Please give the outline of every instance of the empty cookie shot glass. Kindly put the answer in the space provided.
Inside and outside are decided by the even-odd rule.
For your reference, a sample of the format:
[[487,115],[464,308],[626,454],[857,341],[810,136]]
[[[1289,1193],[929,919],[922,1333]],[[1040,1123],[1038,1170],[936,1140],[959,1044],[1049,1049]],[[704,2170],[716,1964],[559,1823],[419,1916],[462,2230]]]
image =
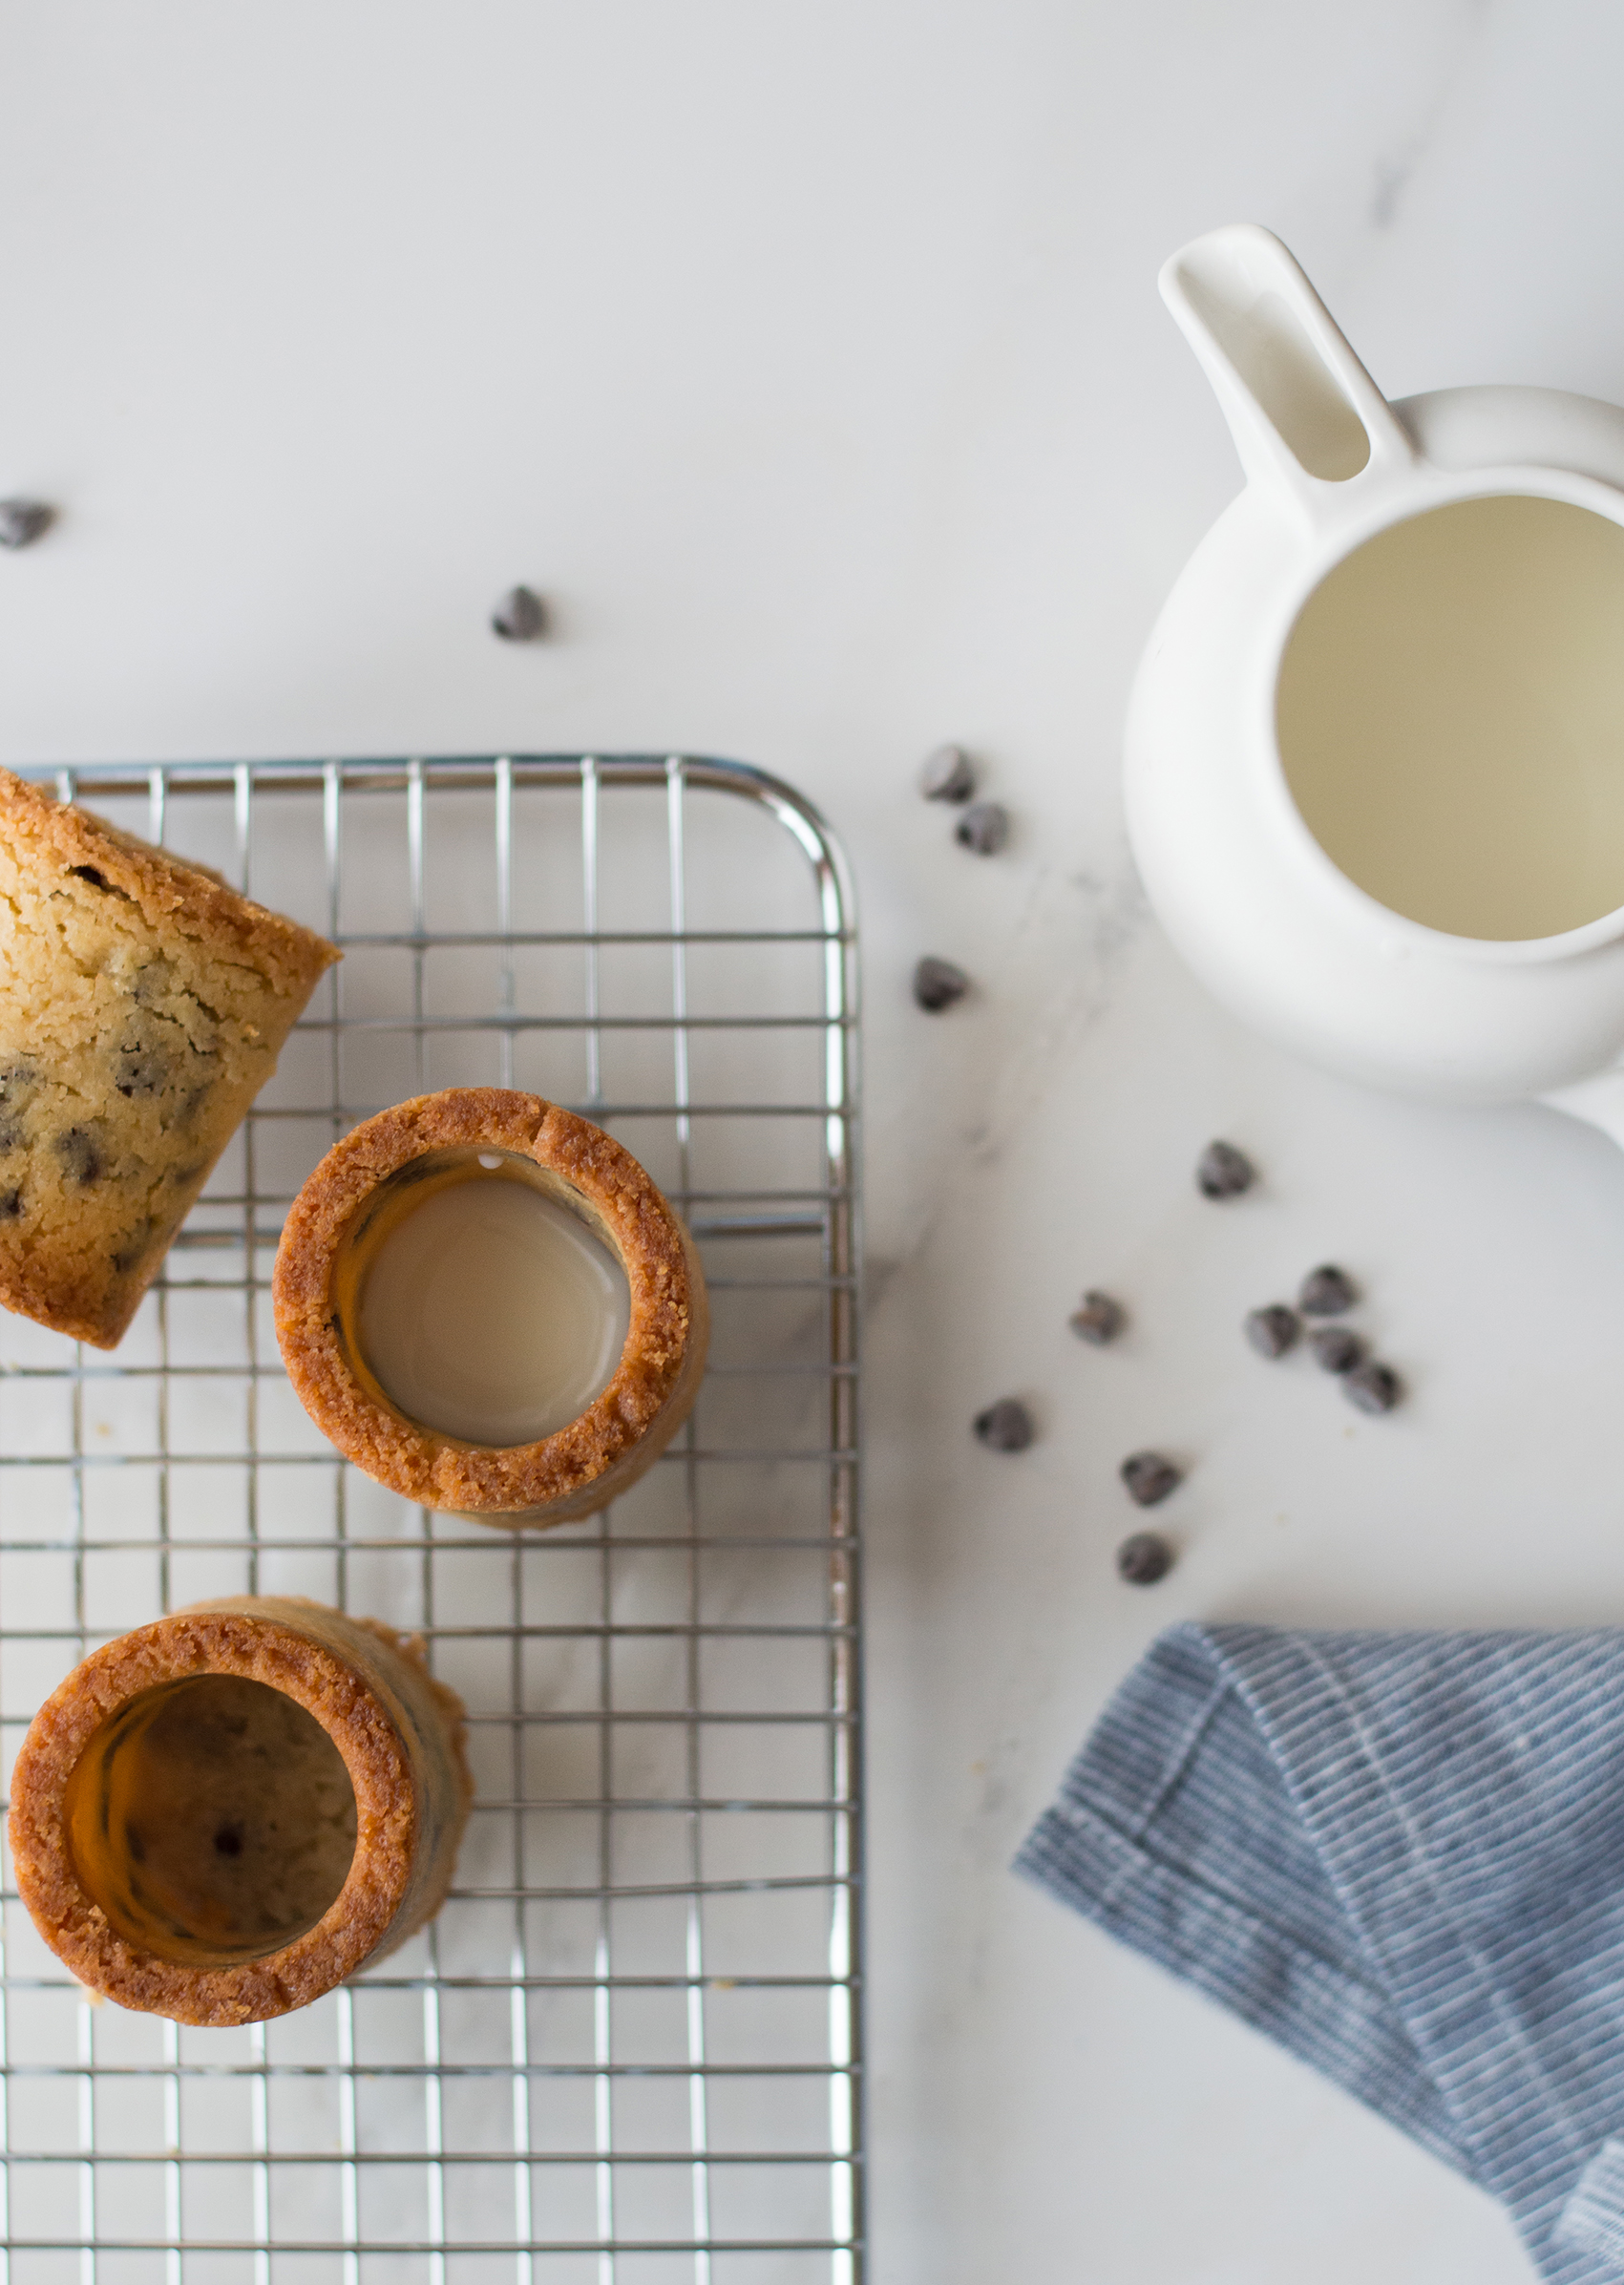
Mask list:
[[437,1913],[450,1885],[471,1799],[460,1700],[430,1677],[419,1645],[382,1625],[295,1597],[245,1597],[195,1605],[101,1646],[74,1671],[34,1717],[15,1763],[9,1832],[20,1894],[43,1938],[82,1984],[126,2007],[194,2025],[226,2026],[274,2018],[307,2004],[406,1940]]
[[691,1410],[703,1374],[709,1328],[703,1276],[690,1235],[639,1162],[604,1131],[541,1098],[509,1090],[453,1090],[414,1099],[364,1122],[327,1153],[293,1202],[272,1278],[277,1335],[292,1384],[310,1419],[355,1466],[407,1499],[497,1525],[547,1527],[593,1513],[628,1489],[654,1462]]

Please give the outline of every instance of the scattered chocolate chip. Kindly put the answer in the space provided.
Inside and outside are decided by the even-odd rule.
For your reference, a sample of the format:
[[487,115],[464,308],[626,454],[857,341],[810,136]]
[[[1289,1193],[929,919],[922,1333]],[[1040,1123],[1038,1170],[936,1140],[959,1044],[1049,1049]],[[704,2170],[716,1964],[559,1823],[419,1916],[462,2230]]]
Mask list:
[[1334,1317],[1343,1313],[1354,1305],[1359,1297],[1355,1286],[1344,1271],[1333,1264],[1323,1264],[1309,1273],[1304,1279],[1298,1291],[1298,1306],[1306,1316]]
[[1261,1355],[1272,1360],[1280,1358],[1295,1345],[1301,1328],[1297,1314],[1284,1304],[1271,1304],[1252,1310],[1244,1320],[1243,1329],[1248,1343]]
[[1181,1471],[1163,1455],[1153,1451],[1141,1451],[1130,1455],[1121,1464],[1120,1474],[1133,1501],[1144,1508],[1159,1504],[1174,1491],[1182,1480]]
[[929,955],[919,961],[915,969],[912,984],[913,996],[919,1006],[929,1012],[940,1012],[962,999],[970,990],[970,978],[956,963]]
[[1401,1399],[1403,1392],[1402,1383],[1392,1369],[1379,1361],[1371,1360],[1359,1365],[1344,1377],[1341,1384],[1344,1394],[1357,1408],[1368,1414],[1379,1415],[1389,1411]]
[[22,1211],[22,1194],[19,1188],[0,1191],[0,1222],[18,1219]]
[[14,550],[22,549],[41,538],[54,520],[55,511],[47,503],[21,497],[0,499],[0,546]]
[[1339,1375],[1351,1372],[1361,1361],[1365,1352],[1364,1342],[1351,1328],[1339,1325],[1323,1325],[1311,1328],[1307,1335],[1307,1344],[1318,1365],[1326,1371]]
[[975,772],[968,756],[957,745],[945,744],[932,751],[922,766],[919,780],[920,792],[927,800],[961,803],[969,800],[975,790]]
[[55,1139],[53,1148],[68,1178],[81,1186],[87,1186],[95,1182],[102,1171],[102,1156],[93,1136],[82,1128],[75,1127],[63,1132]]
[[1026,1449],[1033,1441],[1035,1429],[1030,1414],[1018,1399],[1008,1398],[996,1403],[977,1416],[973,1424],[975,1436],[989,1449],[1002,1452],[1014,1452]]
[[955,836],[959,842],[981,856],[992,856],[1002,850],[1007,840],[1010,821],[1007,811],[997,802],[977,802],[967,809],[955,829]]
[[1171,1546],[1160,1534],[1141,1531],[1130,1535],[1117,1548],[1115,1559],[1118,1574],[1124,1580],[1136,1585],[1147,1586],[1158,1582],[1172,1567],[1174,1555]]
[[546,611],[540,598],[527,586],[518,585],[506,592],[494,610],[491,623],[494,631],[502,639],[512,642],[531,642],[539,638],[546,628]]
[[1240,1151],[1227,1141],[1213,1140],[1204,1151],[1197,1164],[1195,1177],[1198,1189],[1209,1199],[1219,1200],[1240,1195],[1251,1188],[1255,1179],[1255,1172],[1252,1164]]
[[216,1851],[225,1856],[234,1858],[241,1855],[243,1844],[243,1835],[240,1830],[231,1826],[224,1826],[215,1832],[213,1844]]
[[1125,1313],[1119,1301],[1100,1291],[1091,1289],[1083,1296],[1082,1306],[1069,1319],[1070,1327],[1079,1338],[1094,1345],[1104,1345],[1113,1341],[1121,1330],[1125,1321]]

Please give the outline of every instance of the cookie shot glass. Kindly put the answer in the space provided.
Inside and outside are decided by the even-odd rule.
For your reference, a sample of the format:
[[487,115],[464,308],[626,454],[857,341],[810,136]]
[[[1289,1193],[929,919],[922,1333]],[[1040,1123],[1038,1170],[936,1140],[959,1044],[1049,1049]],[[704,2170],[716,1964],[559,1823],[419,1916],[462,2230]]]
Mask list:
[[292,1384],[312,1421],[356,1467],[409,1500],[496,1524],[544,1528],[592,1513],[631,1487],[657,1459],[692,1407],[704,1370],[708,1326],[703,1274],[689,1233],[639,1162],[604,1131],[539,1097],[509,1090],[453,1090],[413,1099],[363,1123],[327,1153],[292,1205],[279,1249],[272,1282],[278,1341]]
[[126,2007],[194,2025],[225,2026],[270,2019],[304,2006],[404,1942],[438,1912],[451,1882],[471,1797],[460,1700],[430,1676],[419,1645],[382,1625],[298,1598],[243,1597],[192,1606],[102,1646],[76,1667],[33,1719],[15,1764],[9,1832],[20,1895],[44,1939],[81,1983]]

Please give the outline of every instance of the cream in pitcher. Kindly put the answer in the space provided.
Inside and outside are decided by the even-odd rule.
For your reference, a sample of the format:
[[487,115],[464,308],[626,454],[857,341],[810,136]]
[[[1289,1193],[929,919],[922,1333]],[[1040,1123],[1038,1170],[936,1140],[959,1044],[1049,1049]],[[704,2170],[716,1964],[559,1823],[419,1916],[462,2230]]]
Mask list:
[[1590,511],[1548,498],[1502,496],[1462,501],[1406,519],[1360,545],[1318,585],[1296,621],[1281,662],[1275,718],[1286,782],[1304,822],[1339,869],[1385,906],[1436,929],[1472,939],[1516,941],[1562,934],[1606,916],[1624,902],[1624,530]]
[[1496,388],[1445,391],[1388,406],[1282,245],[1247,224],[1195,242],[1166,265],[1162,290],[1213,384],[1238,446],[1249,482],[1199,548],[1164,608],[1135,683],[1127,739],[1128,827],[1152,902],[1191,963],[1235,1010],[1284,1043],[1352,1075],[1446,1100],[1485,1102],[1544,1094],[1624,1136],[1624,412],[1550,391]]

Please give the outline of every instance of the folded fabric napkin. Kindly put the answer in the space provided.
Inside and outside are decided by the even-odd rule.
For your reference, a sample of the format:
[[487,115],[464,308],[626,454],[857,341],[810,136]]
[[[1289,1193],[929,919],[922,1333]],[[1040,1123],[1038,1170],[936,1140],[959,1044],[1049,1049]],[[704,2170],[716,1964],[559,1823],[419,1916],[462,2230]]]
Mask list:
[[1019,1855],[1016,1869],[1312,2063],[1508,2205],[1543,2277],[1562,2285],[1604,2285],[1624,2276],[1624,1632],[1338,1633],[1187,1624],[1161,1637],[1117,1694]]

